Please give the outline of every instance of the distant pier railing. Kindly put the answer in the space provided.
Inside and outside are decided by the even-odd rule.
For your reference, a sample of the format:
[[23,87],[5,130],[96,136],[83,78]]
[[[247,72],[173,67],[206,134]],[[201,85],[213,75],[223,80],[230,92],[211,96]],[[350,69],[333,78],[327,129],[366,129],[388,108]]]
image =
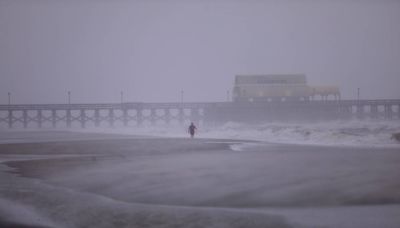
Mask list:
[[158,122],[170,123],[172,122],[183,123],[188,120],[198,121],[202,119],[204,103],[125,103],[113,104],[46,104],[24,105],[0,105],[0,124],[6,124],[8,128],[19,127],[28,127],[35,126],[40,128],[46,125],[52,127],[69,127],[78,125],[85,128],[89,123],[96,127],[103,125],[113,126],[117,124],[125,126],[131,125],[154,124]]
[[190,121],[197,122],[249,121],[272,120],[284,120],[309,119],[313,120],[322,119],[344,119],[355,118],[362,119],[366,118],[375,119],[400,119],[400,99],[389,99],[385,100],[352,100],[330,101],[310,101],[262,102],[237,102],[169,103],[122,103],[88,104],[30,104],[0,105],[0,127],[4,128],[59,127],[69,127],[128,126],[139,126],[145,124],[169,124],[173,123],[182,124]]

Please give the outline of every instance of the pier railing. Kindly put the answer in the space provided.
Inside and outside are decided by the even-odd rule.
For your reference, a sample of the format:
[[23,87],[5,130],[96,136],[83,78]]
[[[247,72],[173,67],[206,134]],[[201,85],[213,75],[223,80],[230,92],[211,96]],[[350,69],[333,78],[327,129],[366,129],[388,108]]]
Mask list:
[[197,122],[202,121],[206,122],[223,121],[246,121],[246,117],[252,120],[267,120],[271,119],[286,120],[300,118],[311,118],[340,119],[345,118],[400,119],[400,99],[387,99],[383,100],[351,100],[329,101],[305,101],[265,102],[209,102],[143,103],[139,102],[133,103],[109,103],[87,104],[22,104],[0,105],[0,127],[12,128],[45,127],[65,127],[78,126],[82,127],[91,126],[138,126],[144,124],[166,124],[175,123],[182,124],[191,121]]

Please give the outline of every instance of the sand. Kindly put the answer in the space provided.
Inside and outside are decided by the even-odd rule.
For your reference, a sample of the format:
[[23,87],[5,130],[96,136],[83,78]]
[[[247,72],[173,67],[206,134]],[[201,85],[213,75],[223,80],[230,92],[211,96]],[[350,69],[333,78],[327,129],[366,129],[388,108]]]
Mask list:
[[246,141],[174,138],[153,138],[97,134],[86,134],[41,132],[40,138],[35,132],[15,133],[14,138],[22,136],[26,139],[25,143],[0,144],[0,220],[5,224],[33,225],[45,227],[330,227],[398,227],[400,223],[400,185],[399,176],[400,153],[397,149],[307,146],[259,143]]

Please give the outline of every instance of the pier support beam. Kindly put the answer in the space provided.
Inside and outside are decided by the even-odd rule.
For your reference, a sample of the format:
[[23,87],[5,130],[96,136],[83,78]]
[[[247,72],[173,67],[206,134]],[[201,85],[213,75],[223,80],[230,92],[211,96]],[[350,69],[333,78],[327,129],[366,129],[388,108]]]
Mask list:
[[123,111],[123,124],[125,127],[128,126],[128,110],[124,108],[122,111]]
[[151,125],[155,125],[157,116],[156,116],[157,114],[156,109],[150,109],[150,119]]
[[52,114],[52,120],[51,118],[52,122],[52,127],[55,128],[56,128],[56,124],[57,120],[56,110],[54,109],[51,110]]
[[114,115],[114,109],[110,108],[112,109],[109,109],[109,125],[110,127],[114,127],[114,120],[115,122]]
[[137,109],[136,120],[137,118],[137,125],[140,126],[141,126],[143,122],[143,118],[142,109],[138,108],[140,109]]
[[11,128],[13,127],[13,111],[12,110],[8,110],[8,127]]
[[400,119],[400,105],[398,105],[397,114],[397,118]]
[[71,111],[72,110],[68,109],[66,111],[66,123],[67,127],[71,127]]
[[357,118],[362,119],[364,118],[364,108],[363,106],[358,104],[356,107],[356,114]]
[[94,112],[94,123],[96,127],[99,127],[100,123],[100,112],[99,114],[100,110],[99,109],[95,109]]
[[390,105],[385,105],[385,109],[384,107],[385,113],[385,119],[392,119],[393,115],[392,106]]
[[171,118],[171,116],[170,109],[166,108],[165,110],[164,108],[165,122],[166,124],[170,124]]
[[182,126],[184,123],[184,110],[185,109],[181,108],[179,110],[179,122]]
[[81,109],[80,112],[80,120],[81,128],[85,128],[86,118],[85,110],[83,109]]
[[377,119],[379,115],[378,114],[378,106],[376,105],[371,105],[371,118]]
[[42,120],[43,122],[42,116],[43,118],[42,114],[42,110],[38,110],[37,112],[38,126],[40,128],[42,128]]
[[28,117],[27,110],[23,110],[23,127],[26,128],[27,128],[28,122]]

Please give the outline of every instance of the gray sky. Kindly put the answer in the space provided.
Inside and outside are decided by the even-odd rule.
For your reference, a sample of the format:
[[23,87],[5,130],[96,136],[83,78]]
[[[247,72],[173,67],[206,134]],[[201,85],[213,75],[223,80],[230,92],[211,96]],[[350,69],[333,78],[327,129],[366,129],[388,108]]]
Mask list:
[[120,90],[124,91],[125,101],[142,101],[159,102],[180,100],[180,91],[184,90],[184,101],[226,101],[226,91],[232,89],[235,74],[306,73],[310,85],[339,85],[344,98],[355,98],[357,87],[361,87],[361,98],[400,98],[400,1],[392,0],[291,0],[284,1],[230,0],[184,0],[100,1],[0,0],[0,103],[7,103],[7,91],[11,92],[13,103],[65,103],[67,91],[71,90],[73,102],[119,102]]

